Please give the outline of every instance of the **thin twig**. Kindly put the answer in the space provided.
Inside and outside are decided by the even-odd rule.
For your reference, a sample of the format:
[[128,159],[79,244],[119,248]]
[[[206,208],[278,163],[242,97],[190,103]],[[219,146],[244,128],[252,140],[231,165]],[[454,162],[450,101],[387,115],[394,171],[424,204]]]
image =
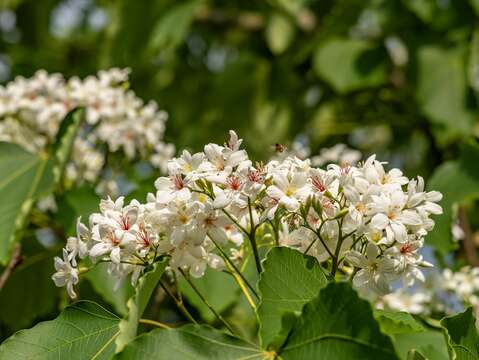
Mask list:
[[140,318],[139,323],[144,324],[151,325],[165,329],[171,329],[172,327],[168,325],[154,320],[148,319],[141,319]]
[[208,234],[208,236],[219,251],[223,258],[232,268],[253,293],[256,297],[256,298],[260,299],[255,289],[254,288],[248,281],[241,272],[236,266],[233,261],[229,258],[225,252],[213,238]]
[[175,303],[179,310],[184,314],[186,318],[195,324],[197,324],[197,322],[193,317],[189,311],[187,310],[182,301],[178,300],[164,283],[160,280],[159,283],[160,285],[163,289],[172,299]]
[[471,228],[467,217],[467,213],[464,207],[459,207],[458,212],[458,220],[460,226],[464,232],[463,246],[464,248],[465,256],[469,264],[476,267],[479,266],[479,259],[477,255],[477,250],[475,245],[473,239]]
[[250,197],[248,197],[248,205],[250,220],[250,231],[248,236],[252,248],[256,266],[259,275],[262,271],[262,268],[260,259],[257,245],[255,236],[256,234],[256,228],[253,221],[253,216]]
[[21,251],[21,244],[17,243],[14,248],[12,254],[11,258],[7,266],[3,272],[0,277],[0,290],[2,289],[12,274],[16,267],[20,264],[22,260]]
[[189,277],[183,270],[184,269],[179,268],[180,273],[182,274],[184,278],[189,284],[194,291],[202,301],[210,310],[216,317],[219,321],[223,323],[225,327],[229,330],[231,334],[234,334],[234,330],[232,328],[225,319],[224,319],[220,313],[218,313],[205,297],[199,290]]

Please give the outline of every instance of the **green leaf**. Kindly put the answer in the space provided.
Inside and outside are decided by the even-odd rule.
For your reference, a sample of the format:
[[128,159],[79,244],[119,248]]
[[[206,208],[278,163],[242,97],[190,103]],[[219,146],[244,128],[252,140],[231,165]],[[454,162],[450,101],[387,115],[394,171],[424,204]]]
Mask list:
[[453,213],[453,205],[461,202],[479,198],[479,172],[475,166],[479,161],[479,146],[475,143],[471,141],[463,145],[460,159],[456,161],[452,161],[446,162],[439,166],[434,172],[428,183],[428,189],[440,191],[443,195],[443,199],[440,203],[443,209],[443,214],[435,218],[435,224],[434,229],[430,232],[426,238],[426,242],[437,250],[443,256],[457,248],[457,243],[453,241],[451,234],[451,228]]
[[87,222],[90,214],[97,212],[100,201],[99,197],[94,191],[93,187],[84,185],[84,186],[72,188],[64,192],[56,199],[57,201],[58,211],[55,217],[63,226],[66,234],[75,234],[76,224],[78,218],[81,217],[83,222]]
[[175,360],[221,360],[260,359],[266,358],[264,353],[243,340],[234,337],[221,332],[208,326],[200,325],[187,325],[179,328],[163,330],[157,329],[142,335],[126,346],[123,351],[115,356],[115,360],[125,359],[146,360],[164,359]]
[[0,323],[6,326],[13,331],[30,326],[33,320],[39,317],[43,317],[56,310],[56,306],[58,299],[57,295],[58,291],[51,278],[53,270],[53,259],[55,251],[43,251],[29,257],[18,266],[5,284],[0,293]]
[[287,50],[294,38],[295,33],[295,29],[294,25],[289,17],[281,13],[273,13],[270,18],[268,22],[266,27],[265,32],[266,41],[269,47],[273,54],[278,55],[282,53]]
[[281,330],[281,320],[284,313],[291,312],[300,312],[304,304],[317,296],[319,290],[327,284],[327,280],[316,259],[289,248],[283,247],[275,247],[270,250],[263,265],[264,270],[260,278],[258,286],[259,287],[261,302],[258,308],[258,314],[260,325],[260,337],[263,348],[267,348],[274,338]]
[[67,164],[71,156],[75,138],[85,118],[85,110],[82,108],[78,108],[70,111],[63,120],[57,133],[55,141],[50,152],[51,156],[53,156],[55,164],[53,171],[54,177],[54,182],[57,184],[62,181]]
[[467,86],[464,49],[458,48],[447,49],[436,46],[423,46],[418,51],[418,64],[417,97],[422,113],[438,126],[437,132],[438,140],[446,145],[451,139],[470,134],[475,117],[474,113],[467,106]]
[[119,333],[118,326],[119,318],[93,302],[81,301],[67,307],[56,319],[40,323],[28,330],[22,330],[13,335],[0,345],[0,359],[5,360],[31,359],[40,360],[47,360],[66,359],[73,360],[94,359],[98,360],[110,358],[114,352],[114,340]]
[[139,321],[148,303],[153,292],[161,278],[168,263],[166,259],[153,265],[153,268],[141,276],[135,288],[135,294],[127,301],[128,314],[120,321],[119,325],[120,333],[115,342],[116,344],[116,352],[120,352],[126,344],[135,338],[137,331]]
[[427,358],[418,351],[415,349],[411,350],[410,350],[407,355],[407,360],[427,360]]
[[188,32],[194,17],[196,11],[201,3],[201,0],[192,0],[179,4],[175,4],[173,8],[166,13],[158,22],[152,32],[150,40],[150,48],[155,50],[170,49],[174,49],[182,43]]
[[445,336],[447,340],[448,348],[451,358],[459,360],[479,359],[479,335],[476,326],[476,320],[474,316],[472,307],[470,307],[462,313],[453,316],[444,318],[441,323],[444,329]]
[[70,155],[74,140],[83,115],[83,110],[74,110],[67,115],[62,124],[48,157],[43,154],[37,155],[30,154],[17,145],[0,142],[0,174],[6,174],[0,181],[0,195],[2,199],[0,206],[0,263],[4,264],[8,261],[13,244],[21,239],[23,230],[27,224],[29,215],[33,205],[39,196],[49,194],[61,178]]
[[0,196],[2,200],[0,203],[0,263],[5,264],[8,262],[13,245],[20,239],[30,211],[35,199],[46,189],[50,189],[53,184],[53,178],[51,174],[51,164],[45,156],[37,156],[29,153],[17,145],[8,143],[0,142],[0,174],[2,174],[0,181]]
[[396,334],[393,338],[395,347],[401,358],[405,360],[409,360],[410,352],[414,350],[422,355],[429,360],[448,360],[448,356],[446,344],[443,334],[439,331],[428,330],[428,331],[413,333],[408,333]]
[[391,339],[380,331],[379,325],[374,318],[370,304],[364,300],[360,299],[348,283],[331,283],[320,291],[318,296],[304,306],[302,314],[292,329],[286,343],[280,351],[281,358],[285,360],[326,359],[398,359]]
[[[210,303],[217,311],[221,313],[236,302],[239,296],[238,290],[238,286],[232,276],[222,272],[211,269],[207,269],[204,276],[200,278],[191,278],[191,280],[206,297]],[[178,283],[179,289],[188,302],[198,310],[202,318],[208,321],[214,321],[216,318],[184,278],[181,278]]]
[[318,48],[314,56],[313,62],[313,66],[316,73],[332,86],[335,91],[342,94],[360,89],[380,86],[387,81],[387,73],[385,64],[382,60],[387,57],[377,50],[373,45],[366,41],[357,39],[341,38],[334,38],[326,41]]
[[403,312],[390,311],[382,310],[374,310],[374,317],[378,322],[383,333],[391,335],[394,334],[406,333],[419,332],[424,331],[424,327],[412,317],[409,313]]
[[125,315],[128,313],[127,304],[128,299],[133,295],[133,289],[128,279],[123,279],[123,280],[118,289],[115,289],[115,281],[112,280],[112,275],[107,273],[108,264],[104,263],[98,263],[82,277],[86,278],[90,282],[94,290],[107,302],[112,305],[117,313],[121,315]]

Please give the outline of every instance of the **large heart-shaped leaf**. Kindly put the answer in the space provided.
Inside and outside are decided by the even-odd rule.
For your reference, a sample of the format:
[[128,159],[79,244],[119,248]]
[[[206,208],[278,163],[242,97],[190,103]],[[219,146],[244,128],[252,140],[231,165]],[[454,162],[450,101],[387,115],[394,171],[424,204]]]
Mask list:
[[163,330],[157,329],[142,335],[126,346],[124,350],[115,356],[115,360],[161,360],[165,359],[174,360],[214,360],[267,359],[267,354],[258,349],[250,343],[221,332],[208,326],[200,325],[187,325],[180,328]]
[[44,190],[51,189],[53,183],[52,164],[45,155],[34,155],[24,150],[17,145],[8,143],[0,142],[0,174],[2,174],[0,181],[0,196],[2,200],[0,203],[0,263],[3,264],[7,263],[14,243],[19,240],[35,198]]
[[451,358],[459,360],[466,360],[479,359],[479,335],[476,326],[476,320],[473,313],[472,307],[470,307],[465,311],[457,315],[445,318],[441,321],[441,325],[444,327],[449,351]]
[[168,263],[166,260],[153,264],[153,268],[140,277],[136,286],[134,295],[128,300],[127,304],[128,314],[121,320],[119,325],[120,333],[115,342],[117,352],[121,351],[127,343],[134,339],[136,335],[139,321],[148,303],[153,292],[161,278]]
[[261,294],[261,302],[258,308],[258,315],[260,323],[260,336],[263,347],[266,348],[280,332],[282,325],[282,316],[289,312],[299,312],[305,303],[317,296],[319,290],[327,284],[327,280],[316,259],[310,256],[306,256],[295,250],[284,247],[274,247],[268,254],[263,266],[264,270],[259,281],[259,290]]
[[360,299],[348,283],[331,283],[320,291],[318,296],[304,306],[302,314],[292,328],[286,342],[279,353],[282,359],[287,360],[326,359],[398,359],[391,339],[380,331],[379,325],[375,319],[370,305],[367,301]]
[[97,304],[87,301],[81,301],[67,307],[56,319],[40,323],[30,329],[19,331],[0,345],[0,359],[5,360],[33,359],[38,360],[49,360],[66,359],[73,360],[94,359],[98,360],[108,359],[113,355],[115,347],[114,340],[119,334],[118,324],[120,319]]
[[24,150],[18,145],[0,142],[0,172],[3,176],[0,180],[0,196],[2,200],[0,204],[0,264],[4,264],[8,261],[13,244],[21,238],[23,230],[27,223],[32,206],[39,196],[49,194],[61,180],[72,150],[73,145],[78,129],[84,118],[84,113],[82,109],[75,109],[70,112],[63,121],[54,143],[51,148],[49,154],[42,154],[34,155]]
[[387,76],[386,65],[383,61],[386,57],[374,47],[374,45],[364,40],[344,38],[332,38],[321,44],[314,56],[314,70],[339,93],[345,93],[359,89],[378,86],[384,84],[387,80]]

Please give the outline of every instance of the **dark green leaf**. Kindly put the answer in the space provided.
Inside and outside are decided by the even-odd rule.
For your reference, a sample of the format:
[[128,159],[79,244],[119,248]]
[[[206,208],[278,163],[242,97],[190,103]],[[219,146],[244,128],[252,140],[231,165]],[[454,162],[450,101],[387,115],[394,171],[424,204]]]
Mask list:
[[73,360],[94,359],[98,360],[105,359],[110,359],[114,352],[114,340],[119,333],[118,326],[119,318],[93,302],[81,301],[67,307],[56,319],[40,323],[30,329],[19,331],[0,345],[0,359],[5,360],[15,360],[24,359],[47,360],[66,359]]
[[280,352],[281,358],[285,360],[328,359],[398,359],[391,339],[380,331],[379,325],[374,318],[370,304],[366,301],[359,298],[355,291],[346,283],[331,283],[320,291],[318,296],[304,306],[302,314],[291,331],[287,341]]
[[51,276],[54,270],[53,263],[54,252],[50,251],[43,251],[29,257],[17,267],[0,292],[0,323],[9,327],[9,329],[14,330],[31,326],[33,320],[39,317],[43,317],[56,310],[56,305],[58,300],[57,289],[51,279]]
[[444,318],[441,322],[441,324],[444,328],[444,332],[446,337],[451,358],[459,360],[466,360],[479,359],[479,335],[476,326],[476,320],[474,316],[472,307],[470,307],[462,313],[449,317]]

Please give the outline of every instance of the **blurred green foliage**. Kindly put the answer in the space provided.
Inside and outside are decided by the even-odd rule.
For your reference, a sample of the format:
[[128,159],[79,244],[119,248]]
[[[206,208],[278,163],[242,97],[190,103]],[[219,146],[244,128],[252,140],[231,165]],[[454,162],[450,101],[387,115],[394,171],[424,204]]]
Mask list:
[[256,156],[266,158],[272,154],[271,145],[277,142],[289,143],[299,133],[308,135],[312,150],[344,140],[367,153],[375,152],[414,173],[429,174],[436,165],[455,155],[457,146],[465,136],[477,134],[475,89],[479,87],[478,42],[475,35],[478,6],[477,1],[423,0],[358,1],[354,0],[320,1],[295,0],[245,1],[170,0],[148,1],[65,0],[23,1],[4,1],[16,21],[13,27],[3,26],[1,50],[3,62],[9,66],[4,82],[19,74],[29,76],[40,68],[72,75],[86,76],[102,68],[116,66],[132,68],[132,88],[145,99],[154,99],[171,114],[166,136],[180,148],[199,149],[205,142],[222,141],[228,129],[236,128]]
[[[450,230],[454,202],[479,198],[479,177],[473,169],[479,162],[476,139],[479,135],[477,97],[479,93],[479,0],[249,0],[181,0],[133,1],[129,0],[0,0],[0,82],[6,83],[17,75],[30,76],[38,69],[62,73],[66,76],[86,76],[100,69],[116,66],[132,68],[132,89],[145,100],[154,99],[170,114],[165,138],[179,149],[199,150],[206,142],[223,142],[229,129],[238,130],[253,158],[268,159],[273,153],[273,143],[283,143],[287,146],[298,136],[307,141],[313,153],[325,146],[345,142],[366,154],[377,153],[378,157],[404,169],[408,176],[420,174],[428,178],[440,165],[432,183],[446,194],[446,216],[428,241],[443,255],[458,247],[451,241]],[[97,200],[92,190],[84,188],[65,193],[59,200],[62,224],[72,233],[76,216],[89,213]],[[19,327],[27,326],[32,317],[46,317],[53,305],[47,302],[34,309],[28,304],[28,315],[14,326],[10,314],[2,315],[4,336]],[[21,285],[12,278],[0,299],[1,308],[11,309],[13,305],[5,293],[27,293],[30,285]],[[41,274],[44,257],[34,263],[38,270],[20,267],[15,277],[25,278],[27,271]],[[52,285],[40,281],[40,291],[52,291]],[[460,200],[453,195],[460,192]]]

